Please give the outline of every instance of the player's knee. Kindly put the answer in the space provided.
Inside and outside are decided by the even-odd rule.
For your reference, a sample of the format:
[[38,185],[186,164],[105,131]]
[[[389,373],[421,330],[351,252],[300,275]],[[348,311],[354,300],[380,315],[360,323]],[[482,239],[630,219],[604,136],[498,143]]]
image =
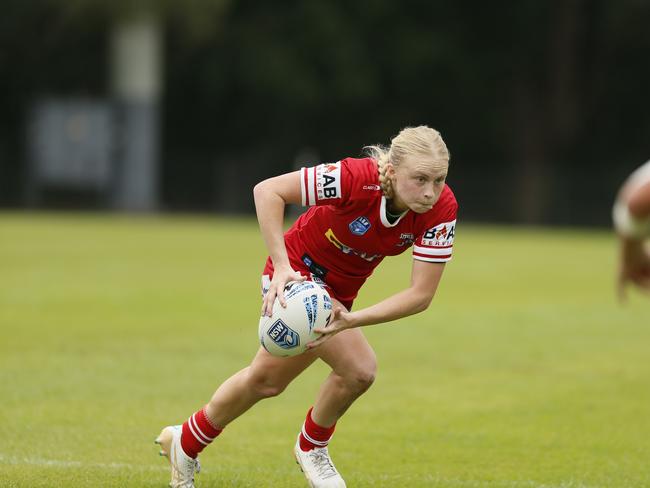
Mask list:
[[257,390],[259,394],[262,398],[269,398],[277,396],[281,394],[285,390],[286,386],[282,385],[263,385]]
[[369,369],[358,372],[355,378],[355,382],[359,391],[364,392],[370,388],[374,382],[376,375],[376,369]]
[[357,368],[346,376],[346,385],[356,393],[360,394],[368,390],[374,382],[376,375],[376,364],[369,364]]
[[288,385],[277,382],[273,378],[266,376],[253,376],[249,378],[248,386],[255,395],[261,398],[268,398],[277,396],[283,392]]

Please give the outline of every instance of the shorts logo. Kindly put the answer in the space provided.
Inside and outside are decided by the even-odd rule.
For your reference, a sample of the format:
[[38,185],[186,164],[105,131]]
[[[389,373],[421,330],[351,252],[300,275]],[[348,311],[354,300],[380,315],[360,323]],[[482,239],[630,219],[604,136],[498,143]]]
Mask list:
[[349,224],[349,228],[350,232],[356,235],[360,236],[366,233],[370,229],[371,225],[368,219],[364,216],[360,216]]
[[328,272],[328,270],[322,266],[315,262],[313,260],[308,254],[303,254],[302,259],[303,263],[305,264],[312,274],[312,276],[318,276],[321,280],[324,279]]
[[278,346],[284,349],[290,349],[299,345],[300,343],[299,335],[285,324],[281,319],[278,319],[268,330],[267,334]]

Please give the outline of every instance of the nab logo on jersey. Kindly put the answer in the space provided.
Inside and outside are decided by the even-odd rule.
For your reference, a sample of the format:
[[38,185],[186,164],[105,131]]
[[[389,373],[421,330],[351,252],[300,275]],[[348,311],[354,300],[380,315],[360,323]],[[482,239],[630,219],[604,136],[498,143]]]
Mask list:
[[337,198],[341,197],[341,181],[340,162],[332,164],[322,164],[316,167],[316,190],[318,200]]
[[332,185],[336,182],[335,178],[328,175],[324,173],[323,178],[324,179],[323,192],[324,198],[335,198],[337,195],[336,187]]
[[356,235],[360,236],[364,234],[369,230],[371,226],[370,221],[366,217],[360,216],[349,224],[349,228],[350,232]]

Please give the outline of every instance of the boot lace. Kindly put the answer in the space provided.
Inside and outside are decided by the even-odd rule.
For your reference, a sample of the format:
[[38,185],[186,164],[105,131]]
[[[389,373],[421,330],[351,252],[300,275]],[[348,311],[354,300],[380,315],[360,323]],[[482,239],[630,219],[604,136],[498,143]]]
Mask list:
[[324,479],[329,478],[338,474],[329,456],[328,452],[326,448],[314,448],[308,454],[317,471],[319,476]]
[[200,472],[201,466],[198,459],[192,459],[184,466],[177,466],[172,462],[173,479],[174,481],[169,485],[173,488],[192,488],[194,481],[194,474]]

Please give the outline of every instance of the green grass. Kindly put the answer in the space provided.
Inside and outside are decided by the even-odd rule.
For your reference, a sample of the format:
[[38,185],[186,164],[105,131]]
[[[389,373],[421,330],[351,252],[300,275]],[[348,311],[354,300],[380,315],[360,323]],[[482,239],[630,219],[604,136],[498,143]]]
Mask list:
[[[650,487],[650,301],[634,292],[624,308],[614,298],[615,242],[608,232],[459,226],[454,260],[448,266],[438,295],[428,312],[393,323],[365,329],[380,359],[377,382],[340,421],[331,451],[350,487],[551,488]],[[259,308],[259,277],[266,253],[254,221],[249,219],[0,213],[0,487],[166,486],[169,474],[152,441],[163,425],[182,421],[205,402],[220,382],[249,362],[257,347],[256,331]],[[236,422],[201,456],[205,470],[198,477],[198,487],[301,487],[305,482],[290,454],[298,429],[327,369],[316,363],[278,398],[264,401]],[[387,259],[362,291],[355,307],[362,307],[408,285],[411,256]]]

